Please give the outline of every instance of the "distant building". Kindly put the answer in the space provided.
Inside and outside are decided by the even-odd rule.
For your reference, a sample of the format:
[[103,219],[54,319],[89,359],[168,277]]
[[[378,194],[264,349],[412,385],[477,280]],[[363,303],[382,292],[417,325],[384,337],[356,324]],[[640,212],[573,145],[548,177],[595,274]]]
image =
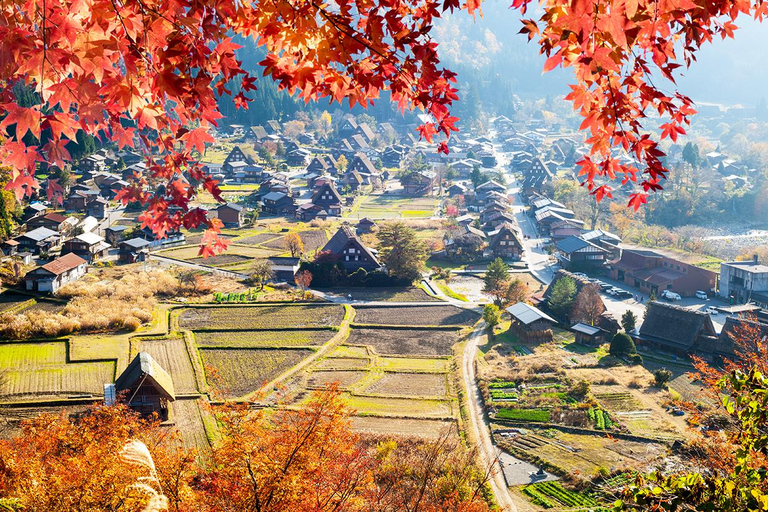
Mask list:
[[114,385],[115,394],[123,394],[126,398],[128,407],[146,417],[157,414],[161,421],[168,421],[170,414],[170,407],[168,403],[176,400],[173,382],[169,374],[146,352],[139,352],[133,360],[117,379]]
[[125,234],[129,227],[124,225],[114,225],[105,229],[105,237],[106,241],[114,247],[117,247],[119,242],[123,240]]
[[294,215],[296,208],[293,198],[282,192],[270,192],[262,197],[262,213],[274,215]]
[[41,266],[27,273],[24,279],[26,290],[33,291],[55,293],[63,286],[75,281],[81,277],[86,273],[87,261],[73,253],[69,253],[51,262]]
[[487,250],[493,258],[501,258],[507,260],[520,260],[523,253],[523,245],[520,239],[520,235],[512,224],[505,222],[494,232],[489,233],[490,239]]
[[506,309],[512,318],[512,320],[509,330],[517,337],[524,341],[550,341],[554,338],[552,328],[557,325],[557,321],[537,308],[526,303],[520,302]]
[[274,278],[277,281],[283,281],[293,283],[294,281],[295,275],[298,271],[301,263],[300,258],[288,257],[275,257],[269,257],[268,260],[272,267]]
[[326,183],[314,191],[312,195],[311,202],[312,204],[321,208],[327,212],[331,216],[340,216],[342,211],[342,199],[335,187],[328,183]]
[[61,238],[59,233],[44,227],[40,227],[18,236],[13,239],[20,243],[18,247],[19,251],[28,251],[34,254],[38,254],[41,252],[46,252],[59,245]]
[[641,326],[635,340],[638,346],[683,355],[701,352],[703,347],[709,347],[717,341],[718,336],[711,319],[707,313],[655,301],[650,303]]
[[119,242],[118,261],[121,263],[133,263],[145,261],[148,257],[151,243],[143,238],[136,238],[126,240]]
[[719,295],[727,300],[731,300],[736,304],[741,304],[750,301],[760,304],[768,309],[768,265],[759,264],[756,256],[750,261],[723,262],[720,266]]
[[669,290],[684,296],[693,296],[695,292],[700,290],[708,293],[715,290],[717,282],[717,273],[688,264],[649,250],[631,249],[623,249],[621,259],[610,264],[610,277],[614,279],[639,289],[645,293],[654,294],[659,297],[662,291]]
[[571,331],[575,332],[575,341],[582,344],[594,346],[599,346],[609,341],[608,338],[610,334],[609,332],[599,327],[586,324],[579,322],[571,327]]
[[418,195],[422,196],[431,194],[433,188],[435,184],[435,174],[432,172],[422,171],[424,172],[413,172],[409,173],[400,179],[403,189],[405,195]]
[[67,232],[72,226],[71,222],[68,222],[68,218],[62,215],[55,213],[50,213],[38,216],[31,219],[27,222],[27,228],[30,230],[36,229],[42,227],[61,233]]
[[223,223],[225,227],[234,227],[239,228],[244,224],[245,218],[245,211],[244,207],[235,203],[227,203],[217,207],[216,211],[218,219]]
[[358,234],[362,234],[369,233],[376,227],[376,223],[371,219],[366,217],[359,220],[356,231]]
[[92,262],[102,258],[106,255],[110,246],[105,242],[103,237],[91,232],[81,234],[64,242],[62,250],[62,254],[72,253],[76,254],[88,262]]
[[570,236],[555,242],[555,247],[558,251],[557,258],[563,268],[568,270],[577,271],[592,270],[602,268],[606,261],[609,252],[601,247],[578,236]]
[[381,266],[375,254],[367,247],[363,243],[347,224],[341,226],[334,236],[326,243],[322,250],[324,252],[329,252],[346,270],[350,274],[361,268],[369,272],[380,268]]

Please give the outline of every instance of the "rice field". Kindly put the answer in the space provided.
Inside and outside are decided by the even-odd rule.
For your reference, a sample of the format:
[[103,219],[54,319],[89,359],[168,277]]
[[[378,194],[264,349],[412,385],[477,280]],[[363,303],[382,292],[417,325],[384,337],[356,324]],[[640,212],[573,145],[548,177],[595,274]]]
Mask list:
[[297,364],[313,352],[308,349],[224,349],[201,348],[200,352],[206,371],[207,380],[210,385],[225,397],[232,398],[240,397],[260,389],[267,383]]
[[425,438],[437,438],[446,431],[458,428],[454,421],[449,420],[396,418],[373,417],[367,416],[354,416],[352,419],[352,428],[356,431],[365,434],[396,436],[411,436]]
[[451,418],[453,413],[451,400],[416,400],[409,398],[396,398],[352,395],[345,393],[341,395],[344,402],[359,414],[366,414],[388,416],[413,416],[425,418]]
[[371,394],[394,396],[435,397],[443,397],[447,396],[447,379],[445,374],[393,373],[387,373],[366,389],[364,393]]
[[448,371],[450,364],[450,359],[424,358],[390,357],[380,357],[378,360],[379,367],[386,371],[401,372],[426,372],[443,373]]
[[323,345],[338,333],[329,329],[313,329],[311,330],[269,331],[198,331],[194,333],[196,344],[201,347],[236,348],[257,348],[301,346],[316,346]]
[[339,384],[340,389],[347,389],[359,381],[366,376],[366,372],[360,371],[314,371],[309,374],[307,385],[309,389],[321,388],[327,385],[335,382]]
[[103,384],[115,381],[115,361],[107,361],[67,362],[67,342],[47,342],[45,343],[10,343],[0,344],[0,368],[5,369],[4,380],[0,393],[15,398],[39,396],[62,396],[84,394],[103,395]]
[[336,326],[340,324],[344,315],[344,308],[340,305],[292,305],[280,304],[267,306],[226,306],[185,309],[179,317],[179,325],[181,329],[194,330],[202,329],[211,330],[239,329],[243,330],[256,329],[269,329]]
[[175,424],[175,428],[180,432],[182,444],[185,448],[198,450],[198,452],[204,452],[210,449],[210,445],[208,435],[206,431],[206,424],[213,424],[211,415],[208,411],[204,409],[201,399],[178,399],[171,403],[171,417]]
[[452,306],[374,306],[370,307],[356,306],[355,324],[393,325],[416,326],[421,325],[425,326],[472,325],[479,319],[479,314],[473,311]]
[[458,331],[418,329],[395,329],[360,328],[352,330],[347,342],[356,345],[370,345],[379,355],[410,355],[443,356],[451,355],[451,348],[459,339],[460,335]]

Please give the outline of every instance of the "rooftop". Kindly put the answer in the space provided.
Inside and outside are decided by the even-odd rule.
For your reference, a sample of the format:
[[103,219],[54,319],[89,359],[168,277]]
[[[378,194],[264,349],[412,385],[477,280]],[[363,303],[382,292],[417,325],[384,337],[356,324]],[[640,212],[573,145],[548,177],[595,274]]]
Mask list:
[[554,323],[558,323],[553,318],[547,315],[537,308],[522,302],[516,304],[507,308],[506,311],[513,317],[524,324],[527,325],[539,320],[546,320]]
[[748,261],[744,261],[722,262],[720,266],[732,267],[736,267],[747,272],[752,273],[768,273],[768,265],[764,265],[754,261],[753,259]]
[[69,253],[59,258],[58,258],[51,262],[40,267],[56,275],[59,275],[74,268],[86,263],[87,261],[73,253]]

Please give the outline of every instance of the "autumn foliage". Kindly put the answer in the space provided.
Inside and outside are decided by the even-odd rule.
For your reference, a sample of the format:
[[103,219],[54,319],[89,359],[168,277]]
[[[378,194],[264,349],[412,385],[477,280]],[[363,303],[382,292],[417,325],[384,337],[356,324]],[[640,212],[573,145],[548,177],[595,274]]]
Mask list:
[[[299,409],[253,410],[244,405],[230,405],[218,411],[220,437],[210,453],[198,454],[182,449],[170,429],[137,418],[123,406],[95,408],[79,420],[47,415],[25,422],[19,437],[0,443],[0,500],[15,500],[16,504],[31,510],[138,510],[161,493],[169,510],[224,511],[399,511],[403,510],[481,512],[489,510],[485,500],[488,474],[476,468],[474,452],[466,450],[454,433],[429,442],[370,438],[362,440],[350,430],[350,414],[340,401],[338,390],[332,387],[317,392]],[[153,460],[152,467],[136,463],[137,456],[126,456],[124,447],[133,440],[145,443]]]

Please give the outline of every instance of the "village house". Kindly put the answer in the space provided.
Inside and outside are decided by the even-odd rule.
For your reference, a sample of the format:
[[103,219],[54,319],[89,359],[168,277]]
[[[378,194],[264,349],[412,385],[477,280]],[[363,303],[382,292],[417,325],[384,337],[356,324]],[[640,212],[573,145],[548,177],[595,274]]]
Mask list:
[[170,376],[148,352],[139,352],[114,383],[114,392],[105,392],[105,396],[115,396],[124,395],[128,401],[127,406],[144,417],[149,417],[156,413],[160,421],[166,421],[170,419],[171,408],[169,403],[176,400],[173,382]]
[[365,246],[358,236],[354,233],[349,225],[343,224],[322,249],[323,252],[328,252],[350,274],[362,268],[368,272],[378,270],[381,266],[376,256],[372,250]]
[[47,212],[48,208],[47,206],[39,202],[35,202],[28,205],[24,210],[22,218],[22,221],[27,222],[31,219],[38,216],[43,215]]
[[322,207],[311,202],[307,202],[300,205],[296,208],[295,215],[297,219],[306,222],[316,219],[325,220],[328,218],[328,212]]
[[659,350],[681,356],[699,352],[704,347],[710,347],[717,342],[718,336],[710,317],[707,313],[656,301],[652,301],[649,305],[638,333],[634,338],[638,347],[654,350]]
[[608,331],[597,326],[594,326],[579,322],[572,326],[570,331],[574,332],[576,342],[582,344],[592,346],[599,346],[609,341],[610,334]]
[[505,260],[520,260],[523,253],[523,244],[520,239],[520,235],[512,223],[506,222],[499,226],[497,230],[488,234],[490,239],[486,251],[490,257],[497,258],[501,258]]
[[713,292],[717,284],[717,273],[685,263],[650,250],[624,248],[620,259],[610,264],[610,277],[634,287],[647,294],[653,294],[659,297],[662,291],[669,290],[686,297],[695,295],[695,291]]
[[376,228],[376,223],[371,219],[366,217],[359,220],[357,226],[356,230],[357,234],[363,234],[372,232],[373,229]]
[[298,148],[288,152],[285,158],[286,164],[291,167],[303,167],[307,165],[307,161],[311,156],[311,152],[304,148]]
[[411,172],[402,177],[400,180],[405,195],[417,195],[421,196],[431,194],[435,184],[435,176],[434,172],[424,171],[418,172]]
[[242,227],[245,221],[245,208],[239,204],[233,203],[226,203],[216,208],[217,218],[223,223],[225,227],[233,227],[237,228]]
[[118,262],[123,263],[133,263],[145,261],[149,254],[149,249],[151,242],[143,238],[136,237],[131,239],[122,241],[119,243],[118,256]]
[[489,214],[482,226],[483,230],[487,232],[497,230],[503,223],[515,224],[516,220],[513,214],[506,210],[502,211],[496,211]]
[[329,173],[335,174],[336,170],[335,171],[336,160],[330,155],[320,155],[312,158],[312,159],[306,168],[307,173],[321,175]]
[[283,192],[270,192],[262,197],[261,202],[262,213],[273,215],[286,215],[291,216],[295,214],[296,208],[294,199]]
[[83,191],[79,190],[72,190],[64,201],[65,212],[70,212],[85,213],[87,204],[87,196]]
[[381,157],[382,163],[385,167],[394,168],[399,168],[405,155],[406,150],[404,146],[389,146],[382,152]]
[[580,235],[582,239],[589,241],[609,251],[609,260],[614,260],[620,258],[621,252],[619,245],[622,240],[618,235],[599,229],[595,229],[590,231],[585,232]]
[[311,203],[316,206],[320,207],[324,210],[331,216],[340,216],[342,211],[342,199],[337,190],[330,184],[327,183],[314,191],[311,198]]
[[62,254],[74,253],[89,263],[105,257],[110,246],[104,240],[104,238],[94,233],[84,233],[65,241],[62,248]]
[[28,251],[34,254],[38,254],[49,251],[60,244],[61,238],[60,234],[47,228],[41,227],[18,236],[14,238],[19,244],[18,251]]
[[64,234],[70,231],[74,224],[65,216],[55,213],[48,213],[50,214],[41,215],[33,218],[28,221],[26,225],[28,230],[33,230],[42,227]]
[[0,241],[0,256],[15,256],[18,252],[19,242],[11,239],[9,240]]
[[343,188],[348,188],[349,192],[354,192],[360,189],[364,185],[365,181],[361,174],[355,170],[350,170],[343,175],[341,179],[341,184]]
[[96,197],[91,201],[87,203],[86,208],[86,214],[99,220],[104,219],[107,215],[108,205],[108,201],[101,197]]
[[571,236],[578,236],[582,234],[583,230],[584,222],[577,219],[560,219],[552,221],[549,225],[549,237],[555,242]]
[[357,133],[359,127],[357,123],[354,119],[343,119],[340,123],[337,129],[337,133],[340,138],[347,138]]
[[129,229],[129,227],[125,225],[114,225],[105,229],[105,238],[108,243],[114,247],[117,247],[119,243],[124,239],[125,234]]
[[24,277],[26,290],[41,292],[46,292],[54,294],[63,286],[75,281],[81,277],[86,273],[87,263],[84,259],[73,253],[69,253],[56,259],[29,272]]
[[275,281],[281,281],[290,283],[294,283],[295,275],[299,270],[301,262],[300,258],[296,257],[281,257],[273,256],[268,258],[268,260],[271,265],[273,273],[273,277]]
[[483,251],[487,235],[482,231],[468,224],[459,224],[457,228],[448,230],[444,236],[444,251],[447,258],[454,261],[473,261],[483,256]]
[[555,242],[555,247],[558,252],[557,258],[562,268],[573,271],[593,271],[602,268],[605,264],[607,258],[610,253],[601,247],[578,236],[570,236]]
[[736,304],[743,304],[751,301],[759,304],[768,309],[768,265],[760,264],[756,254],[752,260],[744,261],[722,262],[720,265],[719,296]]

